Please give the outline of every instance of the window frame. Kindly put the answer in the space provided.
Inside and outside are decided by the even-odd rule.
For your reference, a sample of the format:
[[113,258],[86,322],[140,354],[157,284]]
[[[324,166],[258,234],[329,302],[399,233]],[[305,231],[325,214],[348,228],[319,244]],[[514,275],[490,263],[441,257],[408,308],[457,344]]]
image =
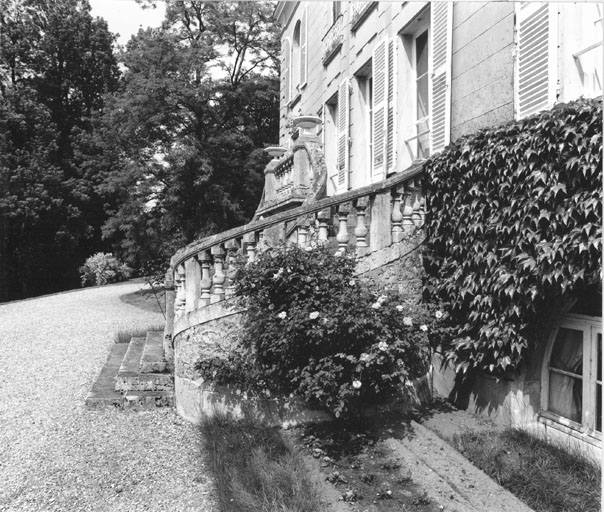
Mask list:
[[[592,444],[596,444],[602,440],[602,432],[596,431],[597,413],[597,379],[598,351],[597,346],[598,334],[602,335],[602,321],[601,317],[595,317],[573,313],[564,314],[553,330],[549,338],[543,361],[541,381],[541,411],[539,415],[539,421],[573,436],[589,440]],[[583,347],[581,423],[576,422],[549,410],[550,372],[550,362],[554,345],[561,328],[583,331]]]

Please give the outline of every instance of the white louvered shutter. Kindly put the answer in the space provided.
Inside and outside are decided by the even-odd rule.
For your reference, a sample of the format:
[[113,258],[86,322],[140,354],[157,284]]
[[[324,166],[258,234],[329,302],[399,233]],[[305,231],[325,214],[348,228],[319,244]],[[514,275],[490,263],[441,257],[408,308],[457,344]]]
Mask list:
[[553,72],[550,51],[551,28],[552,18],[550,5],[546,3],[539,3],[523,2],[517,9],[516,13],[517,25],[517,62],[516,101],[517,117],[521,118],[548,108],[553,102],[552,86]]
[[349,136],[349,88],[348,81],[346,78],[340,85],[338,91],[337,134],[337,189],[339,193],[348,189],[349,173],[348,165],[349,159],[349,146],[348,142]]
[[393,39],[388,42],[387,69],[387,82],[388,86],[387,99],[386,139],[386,171],[389,173],[395,171],[396,144],[396,126],[395,122],[396,116],[396,52],[396,40]]
[[430,91],[431,101],[430,132],[431,154],[437,153],[449,143],[450,137],[450,79],[451,57],[452,2],[432,2],[430,47],[431,51],[431,82]]
[[383,41],[374,48],[372,63],[373,91],[372,103],[373,121],[373,136],[372,181],[379,181],[385,176],[386,154],[386,140],[388,113],[387,114],[388,98],[388,68],[387,64],[388,54],[386,41]]
[[301,22],[300,45],[300,61],[299,65],[300,73],[299,82],[300,86],[304,85],[307,81],[307,28],[308,10],[306,5],[305,10]]
[[281,82],[283,90],[282,94],[285,104],[289,103],[290,99],[290,44],[288,39],[283,40],[282,56],[281,60],[282,64],[282,78]]

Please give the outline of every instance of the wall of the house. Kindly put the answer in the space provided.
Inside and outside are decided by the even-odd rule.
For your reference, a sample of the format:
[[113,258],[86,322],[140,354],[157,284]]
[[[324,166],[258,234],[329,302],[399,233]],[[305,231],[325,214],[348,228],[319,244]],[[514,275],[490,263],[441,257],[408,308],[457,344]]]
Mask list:
[[485,127],[495,126],[513,120],[514,116],[514,4],[510,2],[458,2],[454,5],[453,14],[452,62],[451,91],[451,141]]

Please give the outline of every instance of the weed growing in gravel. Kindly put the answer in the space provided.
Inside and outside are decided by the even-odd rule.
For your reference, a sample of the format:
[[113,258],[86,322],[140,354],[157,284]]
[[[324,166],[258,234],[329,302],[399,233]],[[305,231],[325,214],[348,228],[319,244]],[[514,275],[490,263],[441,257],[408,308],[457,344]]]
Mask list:
[[554,446],[525,432],[509,429],[499,433],[466,433],[454,436],[453,441],[455,446],[471,461],[501,485],[521,499],[537,512],[596,512],[600,510],[600,468],[595,463],[579,453]]
[[277,511],[300,512],[327,512],[325,506],[321,501],[317,491],[308,476],[302,460],[289,443],[280,436],[278,429],[267,426],[251,419],[235,420],[219,415],[203,420],[201,427],[201,432],[210,468],[213,473],[221,512],[272,512]]

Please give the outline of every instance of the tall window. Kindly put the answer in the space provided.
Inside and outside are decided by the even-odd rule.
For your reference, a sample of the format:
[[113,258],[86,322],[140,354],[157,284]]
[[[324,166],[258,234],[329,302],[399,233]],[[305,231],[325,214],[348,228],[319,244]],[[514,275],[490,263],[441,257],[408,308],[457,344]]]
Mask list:
[[592,301],[596,311],[590,313],[599,316],[589,316],[584,304],[577,306],[568,314],[564,316],[548,347],[544,369],[542,405],[544,410],[543,416],[570,428],[593,434],[602,432],[601,406],[602,396],[602,332],[600,312],[601,308],[601,295],[597,293],[597,299]]
[[292,71],[291,75],[292,77],[292,97],[295,97],[296,93],[299,89],[300,83],[300,77],[301,69],[300,65],[301,55],[301,29],[302,25],[300,20],[295,25],[293,36],[292,53],[291,65]]
[[426,30],[414,38],[414,56],[416,103],[415,118],[415,123],[417,151],[417,158],[426,158],[430,156],[429,132],[430,114],[429,87],[429,61],[428,30]]
[[516,7],[516,25],[517,37],[515,95],[517,117],[521,118],[551,107],[555,102],[567,102],[582,97],[595,97],[603,95],[603,10],[601,4],[588,2],[566,3],[517,2]]
[[333,1],[332,4],[332,24],[336,22],[341,13],[341,1]]

